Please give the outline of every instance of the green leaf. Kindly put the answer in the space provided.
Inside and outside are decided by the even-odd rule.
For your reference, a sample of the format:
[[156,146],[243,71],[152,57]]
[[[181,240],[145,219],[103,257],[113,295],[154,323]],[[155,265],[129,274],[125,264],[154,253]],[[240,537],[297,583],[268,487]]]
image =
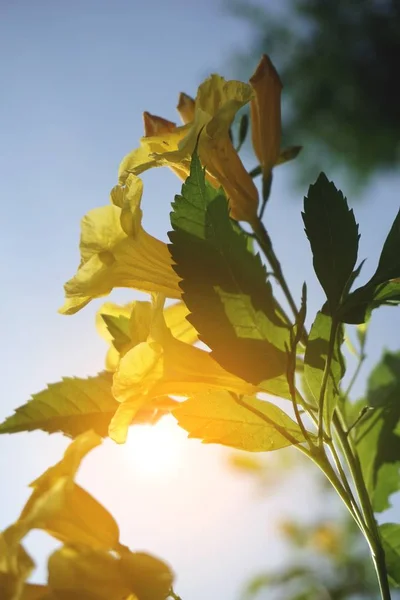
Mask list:
[[349,295],[342,307],[340,313],[340,317],[343,322],[357,324],[365,322],[369,317],[372,310],[382,305],[396,305],[400,302],[400,211],[399,210],[384,244],[376,271],[369,281]]
[[182,187],[182,195],[176,196],[171,215],[171,221],[174,231],[169,233],[171,243],[169,247],[174,261],[177,274],[182,278],[181,285],[184,300],[191,313],[188,319],[200,334],[200,339],[210,347],[214,359],[227,370],[254,384],[282,375],[286,370],[285,343],[289,344],[289,329],[282,319],[277,309],[270,284],[266,278],[266,272],[259,256],[248,251],[246,235],[233,224],[229,217],[227,201],[222,190],[215,190],[205,179],[205,175],[196,153],[192,159],[190,176]]
[[382,283],[400,277],[400,210],[399,210],[384,244],[379,261],[378,266],[373,278],[376,283]]
[[385,560],[388,574],[391,581],[395,586],[400,586],[400,524],[386,523],[379,528],[385,553]]
[[124,348],[127,345],[131,343],[130,319],[123,315],[118,316],[106,314],[101,314],[101,316],[104,321],[109,332],[112,337],[112,343],[115,348],[118,352],[122,352]]
[[[43,430],[49,433],[60,432],[73,438],[86,431],[92,429],[103,437],[108,436],[108,426],[115,412],[120,405],[114,398],[111,391],[112,381],[112,374],[108,372],[102,372],[96,376],[85,379],[77,378],[65,378],[56,384],[50,384],[48,388],[32,396],[31,400],[24,405],[16,409],[15,414],[7,418],[0,426],[0,434],[13,433],[25,431]],[[155,422],[161,415],[153,410],[144,409],[138,413],[134,423]]]
[[400,279],[396,279],[390,280],[384,283],[375,284],[372,278],[367,284],[357,289],[348,296],[340,311],[340,318],[343,322],[351,324],[360,324],[368,321],[371,311],[383,305],[390,306],[397,306],[400,302]]
[[[189,437],[202,439],[204,443],[216,443],[252,452],[262,452],[274,450],[305,441],[297,424],[277,406],[269,402],[252,397],[235,398],[228,392],[221,391],[199,394],[180,404],[173,412],[180,426],[189,432]],[[285,432],[292,438],[291,442],[284,436]]]
[[348,208],[347,201],[341,191],[337,190],[333,183],[328,181],[324,173],[321,173],[315,184],[309,187],[308,196],[304,198],[304,208],[303,217],[306,233],[312,249],[314,269],[327,297],[331,314],[338,308],[347,283],[352,274],[357,258],[359,237],[357,224],[352,210]]
[[[319,311],[310,331],[304,359],[304,380],[308,388],[307,396],[315,406],[319,407],[319,397],[328,353],[332,324],[332,317]],[[330,422],[338,397],[339,385],[345,371],[345,367],[343,358],[340,349],[343,339],[343,332],[340,327],[337,333],[331,365],[331,369],[326,389],[324,407],[325,419]]]
[[357,449],[367,488],[375,511],[380,512],[390,507],[389,499],[392,494],[400,489],[400,438],[397,430],[400,419],[400,352],[396,353],[386,352],[381,361],[373,370],[368,381],[366,404],[374,408],[360,423],[356,428],[357,435],[356,440]]

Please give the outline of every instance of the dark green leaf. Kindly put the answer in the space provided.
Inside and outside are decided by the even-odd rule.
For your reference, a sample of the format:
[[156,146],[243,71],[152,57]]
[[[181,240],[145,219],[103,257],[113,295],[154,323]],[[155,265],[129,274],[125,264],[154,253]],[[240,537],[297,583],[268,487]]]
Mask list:
[[400,586],[400,524],[386,523],[379,527],[385,554],[385,558],[387,571],[392,583],[397,586]]
[[400,211],[399,211],[384,244],[376,271],[370,280],[363,286],[357,289],[347,298],[342,307],[340,313],[340,317],[343,322],[357,324],[365,322],[369,317],[370,313],[373,309],[383,305],[396,305],[400,302]]
[[340,311],[340,317],[343,322],[351,324],[360,324],[366,322],[369,318],[372,310],[384,305],[391,306],[397,306],[400,302],[400,279],[394,279],[382,284],[375,285],[372,279],[367,284],[357,289],[352,293],[348,297],[344,303]]
[[312,249],[314,269],[327,297],[331,313],[335,311],[339,305],[347,283],[353,272],[357,257],[359,236],[357,224],[354,217],[353,211],[348,208],[347,202],[342,193],[321,173],[315,184],[310,186],[308,195],[304,200],[304,210],[303,217],[306,233]]
[[248,132],[249,120],[247,113],[243,113],[241,117],[239,125],[238,146],[237,151],[239,151],[245,141]]
[[367,405],[375,408],[356,427],[356,438],[357,448],[367,488],[375,511],[380,512],[390,507],[389,496],[400,489],[400,440],[397,429],[400,419],[400,352],[396,353],[386,352],[381,361],[374,369],[369,379],[366,400]]
[[[332,318],[328,315],[318,312],[317,316],[312,326],[309,336],[306,348],[304,362],[304,379],[309,391],[307,395],[315,406],[319,406],[319,396],[327,358],[332,325]],[[331,364],[331,368],[325,395],[324,411],[326,420],[330,421],[334,409],[337,401],[340,382],[344,374],[345,368],[340,349],[343,339],[343,331],[339,328],[336,338]]]
[[399,210],[384,244],[379,261],[377,269],[373,277],[375,283],[383,283],[392,279],[400,277],[400,210]]
[[[0,434],[15,433],[26,431],[42,430],[50,433],[61,432],[70,437],[74,438],[81,433],[91,429],[103,437],[108,436],[108,426],[119,404],[114,398],[111,391],[112,381],[112,373],[103,372],[95,377],[90,377],[86,379],[76,378],[65,378],[58,383],[50,384],[48,388],[32,396],[31,400],[24,405],[16,409],[15,414],[7,418],[0,426]],[[160,407],[161,414],[144,409],[138,413],[135,422],[155,422],[163,413]]]
[[182,187],[182,195],[176,196],[171,215],[171,221],[174,231],[169,233],[171,242],[170,249],[177,273],[182,279],[181,285],[185,302],[191,313],[188,319],[200,334],[200,339],[211,348],[213,357],[227,370],[254,384],[285,374],[286,366],[285,343],[289,343],[289,329],[279,314],[272,293],[272,288],[266,277],[266,272],[259,256],[248,251],[246,235],[233,224],[229,217],[227,201],[221,190],[216,190],[208,184],[196,153],[192,160],[190,176]]
[[112,340],[113,345],[118,352],[121,352],[126,345],[131,343],[130,324],[130,319],[123,315],[118,316],[106,314],[101,315],[105,323],[109,332],[113,339]]

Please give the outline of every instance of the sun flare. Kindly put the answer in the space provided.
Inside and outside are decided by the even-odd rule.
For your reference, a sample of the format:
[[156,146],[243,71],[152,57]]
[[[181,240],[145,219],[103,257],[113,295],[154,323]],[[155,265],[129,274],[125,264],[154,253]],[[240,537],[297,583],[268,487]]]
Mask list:
[[173,477],[179,470],[182,464],[183,452],[183,444],[186,437],[185,433],[178,427],[175,420],[170,417],[164,417],[161,421],[154,425],[137,425],[131,428],[126,445],[126,450],[129,455],[129,459],[136,471],[142,475],[153,477]]

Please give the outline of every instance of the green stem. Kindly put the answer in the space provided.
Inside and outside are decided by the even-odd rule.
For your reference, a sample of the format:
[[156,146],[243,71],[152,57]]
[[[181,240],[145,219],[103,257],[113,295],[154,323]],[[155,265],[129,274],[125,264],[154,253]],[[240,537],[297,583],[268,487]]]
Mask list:
[[278,282],[282,289],[295,318],[297,318],[298,310],[295,302],[284,277],[280,263],[274,252],[271,239],[261,220],[256,220],[252,225],[255,234],[258,242],[264,253],[273,271]]
[[[338,322],[333,317],[332,321],[326,362],[325,365],[321,385],[319,399],[319,415],[318,434],[320,446],[323,444],[324,426],[324,413],[326,390],[330,374],[337,332]],[[328,435],[330,438],[330,431],[328,431]]]
[[366,487],[360,463],[358,457],[353,451],[348,437],[345,432],[339,415],[335,412],[333,419],[333,423],[339,438],[346,459],[348,463],[359,499],[365,522],[368,528],[366,534],[366,538],[370,547],[373,561],[379,584],[382,600],[390,600],[391,596],[386,567],[384,550],[381,543],[379,531]]
[[[386,567],[384,551],[381,543],[380,536],[364,480],[358,457],[354,454],[339,417],[335,412],[333,416],[333,423],[340,440],[344,455],[349,467],[360,502],[363,520],[362,531],[369,545],[380,589],[382,600],[391,600],[390,590]],[[285,279],[279,261],[274,252],[271,240],[263,224],[258,220],[251,225],[262,250],[271,266],[294,315],[297,319],[298,310]],[[314,461],[324,473],[342,500],[359,527],[358,517],[355,513],[347,491],[339,479],[327,457],[323,446],[318,447],[318,453],[312,453],[305,448],[296,446]],[[332,354],[336,336],[337,323],[334,328],[335,318],[332,324],[330,340],[332,351],[327,355]],[[308,335],[305,328],[303,327],[302,339],[303,343],[307,343]],[[327,382],[330,366],[326,363],[324,373]],[[319,424],[323,416],[320,415]]]
[[354,517],[360,529],[365,536],[366,534],[365,526],[363,516],[361,512],[354,496],[348,480],[338,453],[335,446],[331,439],[327,444],[331,452],[334,463],[339,474],[340,478],[347,493],[353,508],[354,513]]

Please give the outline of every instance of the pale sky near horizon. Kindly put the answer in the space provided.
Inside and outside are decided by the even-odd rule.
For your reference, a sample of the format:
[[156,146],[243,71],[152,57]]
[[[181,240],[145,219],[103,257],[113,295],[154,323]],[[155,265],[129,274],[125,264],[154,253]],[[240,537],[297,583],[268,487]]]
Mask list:
[[[94,302],[72,318],[56,313],[63,300],[63,283],[74,274],[78,261],[79,220],[89,209],[107,204],[121,158],[137,144],[142,132],[142,114],[144,110],[178,121],[175,108],[180,90],[193,95],[202,79],[215,70],[228,77],[235,75],[228,66],[233,52],[247,49],[252,32],[247,25],[229,16],[218,0],[204,0],[200,3],[180,0],[141,2],[122,0],[36,0],[0,0],[0,73],[3,88],[0,100],[0,191],[3,205],[0,244],[2,293],[0,317],[2,337],[1,358],[3,387],[0,404],[0,422],[47,384],[66,376],[95,374],[103,368],[106,347],[94,330],[94,315],[104,299]],[[169,477],[150,478],[137,471],[127,449],[107,441],[84,462],[78,480],[112,512],[121,527],[122,542],[137,550],[146,550],[168,561],[178,576],[176,588],[184,600],[235,600],[247,575],[282,559],[282,546],[274,538],[274,527],[283,506],[307,517],[313,505],[312,491],[301,480],[294,482],[296,493],[286,484],[269,499],[257,496],[250,482],[226,470],[225,464],[229,451],[188,440],[179,429],[177,434],[182,451],[180,468]],[[15,519],[29,494],[27,485],[49,466],[59,460],[69,440],[39,432],[0,437],[0,531]],[[288,181],[293,165],[287,165],[277,170],[267,219],[276,247],[297,297],[304,279],[309,283],[310,313],[322,303],[322,293],[312,275],[311,259],[300,216],[303,191],[295,191]],[[365,277],[375,269],[376,256],[397,211],[399,176],[376,177],[365,192],[364,202],[354,206],[362,234],[360,257],[370,256],[364,269]],[[170,203],[181,184],[170,171],[158,170],[144,174],[144,227],[155,236],[166,241]],[[399,347],[400,310],[386,309],[373,318],[366,371],[379,358],[383,345],[396,351]],[[39,564],[36,580],[44,579],[44,556],[52,546],[45,535],[34,533],[26,545]],[[126,292],[113,294],[113,298],[128,298]]]

